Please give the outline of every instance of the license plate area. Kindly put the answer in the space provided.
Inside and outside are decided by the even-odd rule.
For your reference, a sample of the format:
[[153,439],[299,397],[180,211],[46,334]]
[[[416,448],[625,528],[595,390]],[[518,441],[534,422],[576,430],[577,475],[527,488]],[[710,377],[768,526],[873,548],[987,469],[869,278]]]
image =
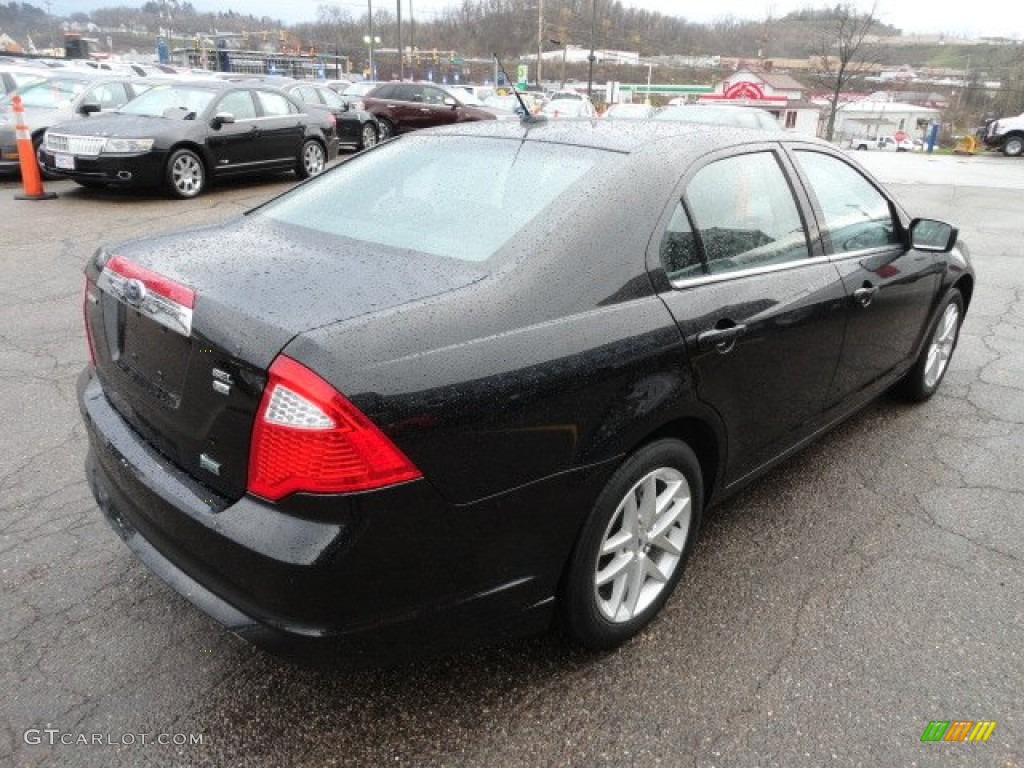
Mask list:
[[64,170],[75,170],[75,157],[72,155],[57,153],[54,157],[55,167]]
[[135,378],[148,385],[160,398],[175,406],[180,402],[191,352],[191,340],[160,325],[138,311],[118,302],[119,314],[123,313],[122,331],[119,335],[123,345],[118,360],[120,366],[129,370]]

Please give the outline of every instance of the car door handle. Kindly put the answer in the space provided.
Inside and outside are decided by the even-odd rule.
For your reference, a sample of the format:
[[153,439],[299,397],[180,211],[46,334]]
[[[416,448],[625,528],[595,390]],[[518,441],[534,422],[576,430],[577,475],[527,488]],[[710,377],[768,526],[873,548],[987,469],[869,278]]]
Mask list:
[[705,350],[713,348],[724,354],[731,351],[735,344],[736,339],[746,333],[747,327],[744,323],[724,328],[717,328],[699,333],[696,338],[698,350]]
[[424,113],[429,113],[430,111],[428,108],[422,107],[421,106],[420,111]]
[[869,307],[880,288],[877,286],[867,284],[853,292],[854,299],[863,307]]

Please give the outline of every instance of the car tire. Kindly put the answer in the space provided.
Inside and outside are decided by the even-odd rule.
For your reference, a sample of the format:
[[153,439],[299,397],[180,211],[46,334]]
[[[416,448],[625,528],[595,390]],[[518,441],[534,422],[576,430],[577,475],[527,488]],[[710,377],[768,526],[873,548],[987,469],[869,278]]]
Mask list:
[[1017,135],[1013,135],[1004,140],[1002,150],[1004,154],[1009,157],[1017,157],[1024,153],[1024,137]]
[[314,139],[308,139],[302,145],[296,167],[296,173],[301,180],[318,175],[326,169],[326,153],[322,145]]
[[372,123],[368,122],[361,126],[361,136],[359,149],[362,150],[370,148],[376,145],[378,141],[378,133],[376,128]]
[[165,172],[165,183],[170,193],[177,198],[186,199],[197,197],[206,187],[206,170],[201,158],[193,151],[186,149],[179,149],[172,153],[168,160]]
[[926,336],[927,340],[912,368],[898,384],[896,390],[897,394],[913,402],[921,402],[930,398],[937,390],[948,368],[948,365],[956,346],[964,314],[964,306],[962,296],[959,290],[953,289],[942,304],[931,323]]
[[395,129],[393,124],[386,118],[378,118],[379,132],[378,141],[382,142],[392,138],[395,134]]
[[615,648],[635,635],[656,616],[679,580],[698,532],[703,504],[703,483],[699,462],[689,446],[675,439],[660,439],[633,453],[614,473],[601,492],[584,527],[571,558],[559,594],[559,620],[570,638],[585,647],[600,651]]

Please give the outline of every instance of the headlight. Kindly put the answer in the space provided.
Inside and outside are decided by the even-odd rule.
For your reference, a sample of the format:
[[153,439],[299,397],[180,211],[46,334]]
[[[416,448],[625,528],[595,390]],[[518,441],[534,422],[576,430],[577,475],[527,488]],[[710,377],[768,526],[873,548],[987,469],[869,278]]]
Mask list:
[[154,139],[129,139],[111,138],[106,141],[103,151],[109,153],[128,153],[145,152],[150,151],[154,143]]

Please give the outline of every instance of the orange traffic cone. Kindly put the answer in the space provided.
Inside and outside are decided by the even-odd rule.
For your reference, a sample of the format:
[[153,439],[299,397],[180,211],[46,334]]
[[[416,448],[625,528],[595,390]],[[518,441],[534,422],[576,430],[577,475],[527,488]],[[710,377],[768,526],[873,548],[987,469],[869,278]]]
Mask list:
[[20,95],[14,94],[11,99],[12,108],[15,116],[16,124],[15,128],[21,175],[24,193],[14,195],[14,199],[38,200],[53,199],[58,196],[54,193],[46,193],[44,190],[36,157],[30,133],[24,121],[24,109]]

